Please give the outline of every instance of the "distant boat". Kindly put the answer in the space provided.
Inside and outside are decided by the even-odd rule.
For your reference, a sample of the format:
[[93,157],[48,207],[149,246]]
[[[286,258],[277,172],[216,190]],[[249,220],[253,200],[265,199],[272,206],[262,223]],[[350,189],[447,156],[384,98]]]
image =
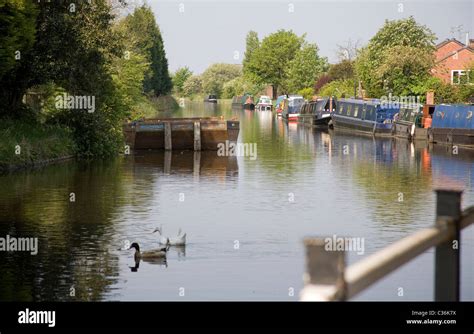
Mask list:
[[252,96],[248,94],[246,95],[244,95],[245,102],[243,104],[243,108],[246,110],[254,110],[255,108],[255,104]]
[[276,99],[274,107],[277,113],[280,117],[283,110],[285,101],[287,98],[287,96],[285,95],[280,95],[282,96],[278,96],[277,101]]
[[272,107],[273,107],[271,98],[268,96],[260,96],[256,106],[256,110],[261,111],[272,111]]
[[284,107],[282,113],[282,117],[287,120],[290,121],[296,121],[298,118],[300,111],[301,108],[305,101],[305,100],[302,96],[296,95],[291,95],[285,100]]
[[211,94],[207,96],[204,100],[204,102],[211,103],[217,103],[217,96],[213,94]]

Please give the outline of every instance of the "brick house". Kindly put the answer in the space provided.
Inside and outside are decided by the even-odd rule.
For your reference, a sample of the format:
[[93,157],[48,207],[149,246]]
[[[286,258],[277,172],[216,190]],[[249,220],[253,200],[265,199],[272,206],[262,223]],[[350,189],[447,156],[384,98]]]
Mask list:
[[440,43],[436,46],[435,59],[435,66],[432,70],[433,75],[441,79],[446,83],[457,84],[467,82],[467,77],[466,68],[474,62],[474,39],[469,39],[469,46],[453,38],[452,39],[448,39]]

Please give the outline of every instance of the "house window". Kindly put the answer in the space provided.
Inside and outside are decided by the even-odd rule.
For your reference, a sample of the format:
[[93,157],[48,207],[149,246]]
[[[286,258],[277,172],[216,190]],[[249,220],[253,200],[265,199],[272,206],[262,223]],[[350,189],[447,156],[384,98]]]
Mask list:
[[470,71],[462,70],[452,70],[451,73],[451,83],[454,84],[466,84],[471,82],[471,80],[469,78]]

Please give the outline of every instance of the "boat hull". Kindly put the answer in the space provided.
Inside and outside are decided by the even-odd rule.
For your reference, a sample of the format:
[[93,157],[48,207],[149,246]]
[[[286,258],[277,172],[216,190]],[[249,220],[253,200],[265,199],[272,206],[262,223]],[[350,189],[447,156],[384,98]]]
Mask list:
[[465,147],[474,148],[474,129],[445,128],[432,128],[429,132],[429,141],[438,144],[453,145],[457,145]]
[[335,130],[342,130],[361,133],[369,135],[379,136],[386,137],[392,136],[392,123],[376,123],[375,121],[367,120],[362,120],[357,118],[349,117],[338,115],[332,115],[332,122]]

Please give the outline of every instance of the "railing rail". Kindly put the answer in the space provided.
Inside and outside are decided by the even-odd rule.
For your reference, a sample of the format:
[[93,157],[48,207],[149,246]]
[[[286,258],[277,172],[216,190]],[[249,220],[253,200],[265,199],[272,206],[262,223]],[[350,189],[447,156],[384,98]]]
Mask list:
[[460,231],[474,223],[474,206],[461,212],[461,191],[438,189],[437,194],[436,217],[435,226],[424,229],[404,238],[381,250],[346,268],[344,250],[326,250],[325,243],[326,238],[306,238],[304,242],[306,249],[306,261],[305,286],[301,292],[300,297],[302,301],[329,301],[350,299],[374,283],[431,248],[435,246],[435,301],[459,301]]

